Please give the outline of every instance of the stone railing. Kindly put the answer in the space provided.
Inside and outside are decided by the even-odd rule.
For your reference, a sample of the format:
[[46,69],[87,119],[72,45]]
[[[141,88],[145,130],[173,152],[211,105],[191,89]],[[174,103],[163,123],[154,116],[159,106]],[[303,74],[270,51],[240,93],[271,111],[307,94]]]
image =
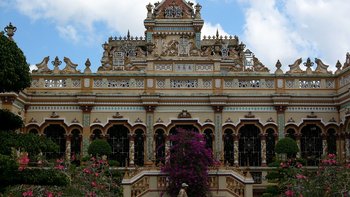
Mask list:
[[33,75],[31,85],[32,86],[26,90],[31,91],[43,91],[48,92],[55,89],[66,89],[78,92],[80,90],[85,89],[100,91],[109,89],[112,90],[133,90],[146,91],[182,90],[186,89],[191,90],[203,90],[207,93],[220,90],[223,91],[228,91],[252,89],[256,90],[276,90],[280,89],[291,90],[327,90],[336,91],[350,85],[350,75],[337,78],[330,77],[322,78],[302,78],[284,77],[278,78],[271,76],[264,76],[260,77],[248,76],[243,77],[241,76],[203,75],[203,76],[196,74],[197,75],[171,76],[166,74],[162,75],[138,76],[129,76],[125,75],[115,76],[98,76],[80,75],[81,74],[73,76],[67,75],[56,75],[52,76],[38,75]]
[[[166,187],[168,186],[168,182],[166,174],[162,173],[158,168],[140,168],[128,171],[127,171],[122,182],[123,188],[124,196],[138,197],[143,196],[158,196],[161,194],[166,197]],[[249,172],[237,171],[232,168],[228,168],[224,167],[219,169],[212,169],[208,171],[209,177],[209,190],[212,194],[212,196],[235,196],[237,197],[252,196],[253,192],[252,184],[255,182]]]

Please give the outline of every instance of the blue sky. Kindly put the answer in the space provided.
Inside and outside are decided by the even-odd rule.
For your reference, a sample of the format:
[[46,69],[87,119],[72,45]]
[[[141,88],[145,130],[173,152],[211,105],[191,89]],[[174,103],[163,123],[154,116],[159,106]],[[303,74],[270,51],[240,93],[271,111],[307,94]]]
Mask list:
[[[350,1],[337,0],[202,0],[193,1],[202,5],[202,17],[205,21],[205,26],[202,31],[202,35],[214,35],[217,28],[222,35],[237,35],[260,60],[274,72],[275,64],[278,59],[282,62],[284,71],[288,70],[288,65],[293,63],[297,59],[302,57],[304,61],[309,57],[312,59],[319,58],[325,63],[330,65],[330,70],[334,70],[336,61],[344,62],[346,52],[350,51],[350,23],[348,19],[348,10],[350,10]],[[25,0],[0,0],[0,27],[4,28],[10,22],[18,28],[14,38],[27,57],[27,61],[32,65],[40,62],[44,57],[49,56],[51,62],[57,55],[62,61],[65,56],[70,58],[73,63],[79,64],[78,68],[83,71],[86,58],[91,60],[93,73],[99,67],[102,54],[101,44],[108,40],[108,36],[124,36],[128,30],[135,36],[142,36],[144,30],[143,21],[146,16],[146,4],[157,2],[155,0]]]

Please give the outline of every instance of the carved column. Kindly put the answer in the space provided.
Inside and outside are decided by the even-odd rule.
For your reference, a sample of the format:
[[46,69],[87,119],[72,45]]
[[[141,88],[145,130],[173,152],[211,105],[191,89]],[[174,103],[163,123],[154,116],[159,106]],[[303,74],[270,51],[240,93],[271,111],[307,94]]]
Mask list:
[[220,156],[221,156],[224,150],[223,149],[223,141],[221,140],[223,135],[222,132],[222,114],[223,106],[213,106],[214,114],[215,132],[215,151],[214,155],[217,160],[220,160]]
[[266,166],[266,154],[267,156],[266,147],[266,135],[264,134],[260,134],[261,146],[261,160],[262,158],[261,166]]
[[239,157],[239,134],[235,134],[234,137],[234,164],[235,166],[239,166],[239,159],[238,161]]
[[348,133],[346,133],[345,142],[345,148],[346,162],[349,163],[350,161],[350,134]]
[[94,106],[86,105],[82,105],[84,106],[80,106],[80,107],[82,111],[82,122],[83,126],[82,141],[82,156],[87,156],[88,154],[88,147],[90,143],[90,121],[91,111],[93,107]]
[[302,157],[301,156],[301,134],[297,133],[293,135],[295,135],[296,142],[298,147],[300,151],[299,150],[296,156],[298,158]]
[[144,107],[146,111],[146,123],[147,127],[146,136],[146,149],[145,154],[146,162],[144,163],[152,165],[152,160],[154,160],[155,159],[155,155],[152,153],[155,153],[153,147],[153,141],[154,143],[153,136],[154,136],[153,132],[154,114],[155,106],[147,105],[148,106],[144,106]]
[[277,111],[277,119],[279,139],[280,139],[284,138],[284,134],[285,120],[285,111],[287,107],[288,106],[284,106],[280,105],[282,106],[275,106],[275,110]]
[[327,139],[327,135],[325,134],[323,134],[321,135],[322,139],[322,155],[327,155],[328,154],[328,150],[327,152],[328,148]]
[[346,137],[344,133],[341,133],[337,136],[339,136],[339,141],[340,159],[341,162],[345,162],[346,160],[346,142],[345,144],[346,140]]
[[134,136],[130,136],[129,139],[129,166],[134,166],[134,157],[135,153],[134,155],[135,151],[134,140]]
[[66,145],[65,156],[65,160],[68,162],[70,162],[71,156],[71,135],[66,135]]

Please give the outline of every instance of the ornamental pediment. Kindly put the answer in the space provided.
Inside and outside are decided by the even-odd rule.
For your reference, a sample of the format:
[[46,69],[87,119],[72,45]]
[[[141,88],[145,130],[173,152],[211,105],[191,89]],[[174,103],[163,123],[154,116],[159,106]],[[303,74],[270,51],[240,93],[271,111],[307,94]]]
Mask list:
[[154,18],[159,19],[189,19],[193,17],[193,3],[188,2],[188,3],[182,0],[163,0],[162,2],[154,4],[154,11],[153,9]]

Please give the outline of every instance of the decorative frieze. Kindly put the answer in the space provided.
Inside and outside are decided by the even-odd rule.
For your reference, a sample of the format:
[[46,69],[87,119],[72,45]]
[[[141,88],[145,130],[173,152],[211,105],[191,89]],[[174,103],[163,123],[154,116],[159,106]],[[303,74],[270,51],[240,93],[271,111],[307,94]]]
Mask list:
[[155,68],[156,71],[167,71],[184,72],[209,72],[214,70],[214,65],[212,64],[155,64],[154,68]]
[[224,88],[268,88],[266,89],[274,88],[274,82],[273,80],[257,79],[250,79],[246,80],[242,79],[225,79],[224,82]]
[[249,111],[247,112],[256,111],[274,111],[274,107],[224,107],[224,111],[228,111],[226,112],[233,111]]
[[337,108],[335,107],[289,107],[288,106],[287,111],[304,112],[316,111],[325,112],[331,112],[329,111],[333,112],[337,111]]
[[28,111],[81,111],[80,106],[29,106],[28,109]]

